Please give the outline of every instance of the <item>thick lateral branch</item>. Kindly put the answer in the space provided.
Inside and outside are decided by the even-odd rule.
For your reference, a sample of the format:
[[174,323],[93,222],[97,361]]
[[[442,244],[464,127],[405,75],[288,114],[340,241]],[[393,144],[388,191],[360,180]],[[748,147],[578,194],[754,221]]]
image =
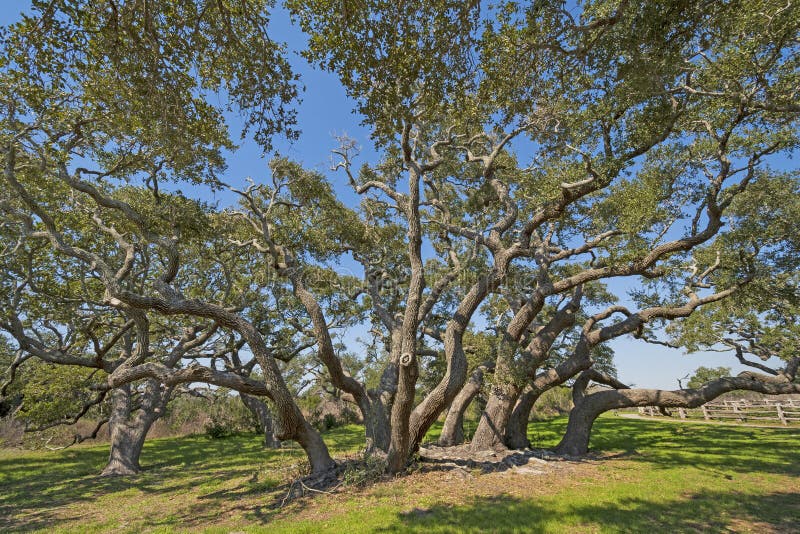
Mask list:
[[145,363],[132,367],[122,366],[109,375],[108,384],[109,388],[116,388],[128,383],[147,378],[152,378],[168,386],[172,386],[185,383],[200,382],[227,388],[248,394],[259,396],[269,396],[269,391],[263,381],[259,381],[234,373],[215,370],[195,364],[183,369],[172,369],[158,363]]
[[599,415],[613,409],[647,406],[656,406],[662,408],[695,408],[711,401],[725,393],[737,390],[753,391],[771,395],[800,393],[800,383],[795,383],[792,371],[796,372],[797,358],[778,376],[769,376],[745,371],[736,377],[725,377],[710,382],[699,388],[678,390],[634,389],[605,390],[582,396],[575,395],[576,403],[570,415],[566,433],[555,450],[561,454],[580,455],[588,452],[589,439],[593,423]]
[[754,373],[745,372],[736,377],[726,377],[711,382],[700,388],[683,390],[632,389],[622,390],[610,390],[594,393],[584,398],[593,398],[592,402],[599,406],[609,405],[611,409],[624,407],[655,406],[670,408],[694,408],[711,401],[723,394],[731,391],[740,390],[754,391],[766,394],[787,394],[800,393],[800,384],[777,380],[773,377],[768,377]]

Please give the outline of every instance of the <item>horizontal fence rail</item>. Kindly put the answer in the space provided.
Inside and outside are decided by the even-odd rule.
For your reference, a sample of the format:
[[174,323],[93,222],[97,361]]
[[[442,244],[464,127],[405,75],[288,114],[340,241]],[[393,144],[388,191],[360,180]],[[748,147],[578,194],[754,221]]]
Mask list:
[[791,423],[800,422],[800,399],[782,399],[780,400],[728,400],[706,404],[694,409],[679,408],[670,410],[663,410],[657,407],[650,406],[638,408],[639,414],[644,416],[659,417],[677,417],[681,419],[727,420],[779,422],[784,425]]

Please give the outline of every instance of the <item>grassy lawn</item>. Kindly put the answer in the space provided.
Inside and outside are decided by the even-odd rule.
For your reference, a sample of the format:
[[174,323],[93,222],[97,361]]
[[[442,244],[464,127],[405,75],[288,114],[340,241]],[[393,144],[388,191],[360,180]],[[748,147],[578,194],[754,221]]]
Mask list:
[[[213,532],[618,532],[800,532],[800,431],[636,420],[607,416],[597,422],[591,446],[602,453],[602,458],[581,462],[558,462],[560,470],[539,475],[462,473],[425,470],[363,488],[341,487],[334,494],[296,500],[283,507],[277,506],[285,492],[277,488],[299,469],[286,467],[302,460],[302,450],[264,451],[254,435],[212,441],[204,436],[150,440],[141,458],[146,472],[132,479],[108,479],[96,477],[108,453],[104,446],[81,446],[57,452],[0,451],[0,531],[39,530],[51,532],[165,532],[206,529]],[[363,441],[361,428],[353,426],[330,431],[325,438],[337,455],[354,454]],[[554,446],[566,422],[564,418],[531,425],[531,437],[536,446]]]

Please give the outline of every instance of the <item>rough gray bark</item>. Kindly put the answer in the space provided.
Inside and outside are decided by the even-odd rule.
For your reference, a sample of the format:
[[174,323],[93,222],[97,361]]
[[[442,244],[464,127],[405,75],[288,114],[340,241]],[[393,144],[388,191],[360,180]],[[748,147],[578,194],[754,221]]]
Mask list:
[[484,373],[489,372],[493,369],[493,362],[488,362],[475,369],[467,382],[453,400],[444,423],[438,443],[442,446],[450,446],[462,444],[465,439],[463,425],[464,414],[467,408],[478,393],[479,393],[483,383]]
[[111,445],[108,463],[102,471],[100,476],[126,476],[138,474],[141,469],[139,460],[146,435],[145,428],[127,423],[118,423],[110,425],[110,433]]
[[266,403],[255,397],[240,392],[240,398],[242,402],[253,415],[258,422],[264,437],[264,446],[268,448],[280,448],[281,442],[274,436],[274,425],[273,420]]
[[506,429],[505,442],[508,447],[514,449],[521,449],[529,447],[530,443],[527,436],[527,430],[531,412],[535,403],[541,395],[542,392],[528,385],[519,397],[509,419]]
[[410,421],[415,395],[415,388],[419,372],[417,357],[417,337],[421,318],[422,298],[426,283],[422,253],[422,227],[420,213],[420,205],[421,181],[424,171],[412,157],[412,150],[410,140],[411,126],[408,122],[404,127],[402,142],[405,162],[409,169],[409,193],[400,205],[405,214],[408,225],[407,234],[408,238],[407,251],[411,271],[406,302],[399,334],[400,345],[393,344],[392,361],[399,363],[397,388],[390,412],[391,433],[387,459],[387,469],[389,473],[398,473],[404,471],[410,455],[412,443],[410,432]]
[[397,370],[395,365],[390,364],[384,371],[382,382],[389,382],[395,385],[383,385],[379,388],[368,392],[370,400],[369,410],[364,416],[366,443],[366,449],[369,453],[376,452],[386,453],[389,448],[391,432],[389,417],[393,395],[397,379]]
[[472,451],[506,449],[504,440],[506,433],[506,428],[509,418],[520,392],[520,387],[514,384],[505,384],[492,387],[492,392],[486,407],[482,412],[479,423],[470,445]]
[[563,383],[591,366],[590,351],[592,345],[589,337],[584,336],[578,344],[572,356],[555,367],[539,373],[520,396],[513,410],[506,428],[506,445],[510,448],[524,448],[528,446],[527,431],[531,410],[540,396],[545,392]]
[[460,303],[452,318],[448,323],[444,337],[444,349],[447,367],[444,377],[412,412],[410,426],[414,446],[418,446],[431,426],[447,406],[452,403],[463,387],[467,373],[467,361],[463,346],[463,336],[474,313],[489,292],[497,287],[506,274],[507,267],[511,260],[511,255],[504,251],[495,257],[495,268],[487,275],[480,278],[470,289]]
[[[412,443],[409,426],[415,393],[415,387],[419,372],[416,355],[410,357],[410,363],[399,366],[397,391],[395,396],[390,415],[390,440],[387,461],[387,471],[393,474],[403,472],[410,456]],[[404,350],[398,358],[404,359],[405,355],[416,353],[416,325],[413,330],[404,328],[406,334],[401,346]]]
[[737,390],[755,391],[766,394],[787,394],[800,393],[800,384],[790,382],[795,378],[783,375],[777,378],[745,371],[736,377],[726,377],[708,383],[701,388],[677,390],[633,389],[607,390],[585,395],[585,388],[587,381],[574,390],[575,407],[570,414],[567,430],[561,441],[555,449],[558,454],[579,456],[587,453],[593,423],[599,415],[613,409],[644,406],[656,406],[666,408],[694,408],[711,401],[724,393]]
[[529,446],[529,441],[527,437],[527,429],[532,409],[538,399],[547,391],[562,384],[590,366],[592,362],[589,356],[589,345],[579,344],[573,356],[555,367],[538,374],[520,396],[513,410],[506,428],[505,443],[510,448],[524,448]]
[[109,419],[110,443],[110,453],[108,462],[102,471],[100,476],[124,476],[135,475],[141,471],[140,458],[143,446],[148,432],[161,413],[160,407],[164,404],[157,391],[149,388],[159,388],[157,383],[148,384],[148,391],[140,409],[135,414],[132,405],[132,393],[130,383],[115,389],[111,392],[112,413]]
[[544,304],[544,295],[538,293],[519,308],[504,334],[497,358],[496,382],[489,400],[480,420],[471,444],[472,450],[487,450],[507,447],[506,436],[511,415],[523,388],[519,381],[520,368],[526,379],[531,379],[533,374],[540,364],[547,359],[548,353],[556,339],[565,329],[573,325],[582,297],[582,289],[579,285],[571,300],[554,314],[550,321],[538,330],[522,352],[520,361],[515,361],[516,347],[527,331],[532,320],[541,310]]

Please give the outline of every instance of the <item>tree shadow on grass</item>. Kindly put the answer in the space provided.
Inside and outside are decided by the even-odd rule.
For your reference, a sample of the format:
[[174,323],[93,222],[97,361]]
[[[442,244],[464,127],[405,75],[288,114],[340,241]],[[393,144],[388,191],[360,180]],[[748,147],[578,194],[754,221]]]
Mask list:
[[78,447],[55,452],[45,452],[0,457],[0,531],[13,530],[32,530],[50,527],[55,523],[69,522],[74,510],[62,508],[72,504],[93,501],[100,497],[133,490],[148,494],[181,494],[205,484],[211,485],[236,478],[245,478],[267,462],[298,457],[297,451],[268,450],[261,447],[258,436],[242,436],[221,440],[211,440],[203,436],[190,436],[182,438],[160,439],[148,441],[142,455],[143,473],[128,477],[103,477],[98,476],[108,457],[108,446]]
[[[78,508],[68,506],[83,502],[91,502],[101,497],[123,493],[133,490],[146,495],[180,496],[191,491],[196,491],[198,485],[207,484],[210,478],[199,473],[195,476],[173,479],[174,470],[156,470],[129,477],[101,477],[93,473],[88,475],[54,480],[49,486],[46,481],[39,480],[17,486],[10,491],[0,490],[0,531],[33,530],[51,527],[55,524],[70,524]],[[246,477],[253,470],[244,465],[241,469],[217,470],[213,473],[213,479],[222,481]],[[174,522],[177,517],[171,517],[170,521]]]
[[[756,472],[800,475],[800,464],[795,444],[800,438],[800,429],[782,429],[721,426],[687,423],[677,423],[631,419],[608,416],[599,418],[594,426],[590,444],[591,452],[626,450],[639,461],[644,461],[656,468],[673,468],[677,466],[691,466],[719,471],[746,472]],[[566,425],[566,417],[550,421],[530,424],[531,441],[538,446],[553,447],[560,438]]]
[[[269,524],[280,511],[265,503],[275,498],[274,482],[281,467],[303,460],[301,449],[269,450],[261,448],[259,436],[242,436],[214,441],[202,436],[149,440],[142,455],[144,473],[131,478],[104,478],[97,476],[107,459],[108,446],[78,447],[58,452],[0,456],[0,531],[45,529],[54,525],[67,526],[80,524],[81,508],[69,506],[133,490],[170,499],[191,493],[198,503],[152,513],[141,528],[178,527],[216,521],[218,511],[243,512],[262,525]],[[629,461],[642,462],[654,470],[692,466],[727,478],[730,473],[800,475],[797,448],[798,429],[756,429],[674,424],[607,417],[597,421],[591,445],[595,450],[620,451]],[[776,493],[762,499],[737,496],[735,492],[701,493],[663,506],[652,499],[616,500],[613,504],[569,507],[576,526],[597,524],[598,513],[610,528],[631,531],[657,528],[661,524],[651,522],[664,516],[664,525],[682,530],[718,530],[713,518],[725,511],[745,522],[760,518],[783,529],[786,517],[799,518],[800,488],[786,493]],[[400,518],[404,525],[443,525],[451,519],[468,524],[473,519],[491,531],[540,530],[560,516],[568,505],[552,507],[504,497],[500,499],[476,499],[473,505],[451,508],[443,506],[417,511]],[[355,450],[363,441],[363,430],[354,426],[328,432],[326,438],[334,451]],[[531,425],[540,438],[540,446],[547,446],[546,440],[557,441],[566,419]],[[788,516],[771,513],[769,503],[784,507]],[[247,499],[260,493],[264,495],[261,506]]]
[[558,519],[559,514],[557,510],[547,508],[539,504],[508,496],[475,497],[469,504],[456,506],[438,505],[426,508],[415,508],[411,511],[398,514],[399,525],[393,525],[380,530],[378,532],[457,532],[461,533],[498,532],[533,532],[542,531],[541,526]]
[[[226,439],[211,439],[203,435],[148,440],[141,455],[143,473],[128,477],[104,477],[98,476],[108,458],[108,445],[79,446],[59,451],[12,454],[0,456],[0,532],[45,529],[56,524],[73,524],[80,514],[67,506],[133,490],[149,495],[171,496],[192,493],[201,500],[196,505],[184,506],[163,518],[154,517],[146,521],[147,528],[215,520],[218,509],[225,503],[256,494],[274,491],[279,468],[304,460],[303,451],[295,445],[280,449],[265,449],[261,444],[261,437],[255,434],[234,436]],[[363,443],[363,430],[352,425],[328,431],[324,436],[333,450],[354,450]],[[235,488],[219,489],[220,485],[235,479],[243,480]]]
[[749,531],[796,532],[800,525],[800,490],[783,492],[777,492],[755,498],[730,492],[707,491],[690,494],[679,500],[658,502],[656,495],[652,499],[634,498],[617,499],[612,505],[606,503],[555,506],[504,496],[474,498],[469,504],[458,506],[435,505],[429,508],[418,508],[398,515],[399,524],[384,528],[380,532],[441,532],[477,533],[482,532],[569,532],[577,529],[634,532],[717,532],[730,529]]

